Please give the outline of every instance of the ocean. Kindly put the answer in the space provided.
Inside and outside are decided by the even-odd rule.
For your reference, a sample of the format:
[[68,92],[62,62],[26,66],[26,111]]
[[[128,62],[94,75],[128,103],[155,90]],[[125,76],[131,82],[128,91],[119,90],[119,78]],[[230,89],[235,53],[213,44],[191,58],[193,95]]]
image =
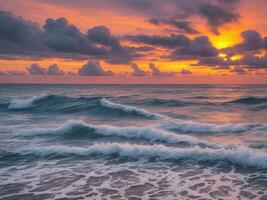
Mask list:
[[129,199],[133,200],[144,199],[176,199],[180,200],[187,199],[207,200],[220,199],[250,199],[267,200],[267,85],[65,85],[1,84],[0,89],[0,199],[4,200],[39,199]]

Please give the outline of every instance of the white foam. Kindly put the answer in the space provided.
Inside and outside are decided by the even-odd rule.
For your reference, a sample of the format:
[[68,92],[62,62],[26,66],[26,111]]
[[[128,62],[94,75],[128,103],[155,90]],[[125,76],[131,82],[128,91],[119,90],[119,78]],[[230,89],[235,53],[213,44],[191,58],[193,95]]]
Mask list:
[[44,95],[35,96],[27,98],[17,99],[12,100],[9,102],[8,109],[24,109],[33,107],[35,102],[42,99],[46,98],[49,95],[47,94],[42,94]]
[[[82,128],[94,129],[94,133],[96,133],[105,136],[116,136],[130,138],[145,139],[152,142],[155,141],[161,141],[173,144],[182,142],[187,143],[193,145],[200,145],[200,144],[211,147],[215,147],[220,146],[211,142],[205,141],[192,136],[182,135],[177,134],[157,128],[152,126],[142,127],[128,126],[130,127],[120,127],[108,125],[98,125],[88,124],[84,122],[72,120],[60,127],[52,129],[37,129],[27,130],[19,133],[16,135],[31,136],[42,135],[46,134],[61,135],[68,134],[73,129],[77,127]],[[88,134],[93,133],[88,130]]]
[[22,151],[17,152],[23,155],[32,155],[30,154],[41,156],[58,155],[67,156],[74,155],[83,156],[104,155],[108,156],[113,155],[117,155],[121,157],[136,158],[140,159],[143,158],[145,159],[156,158],[163,160],[193,159],[199,161],[226,161],[230,162],[234,164],[241,165],[247,167],[253,167],[257,168],[266,169],[267,167],[267,153],[254,150],[246,148],[241,146],[237,149],[216,149],[193,147],[195,148],[176,148],[168,147],[161,145],[151,145],[153,146],[145,145],[126,144],[112,143],[103,143],[101,144],[95,144],[86,148],[79,147],[61,146],[37,147],[30,148],[21,150]]
[[166,118],[165,116],[147,111],[144,109],[142,109],[131,106],[115,103],[104,98],[105,99],[101,99],[100,102],[101,106],[111,109],[115,110],[119,110],[128,113],[134,113],[143,116],[151,118]]

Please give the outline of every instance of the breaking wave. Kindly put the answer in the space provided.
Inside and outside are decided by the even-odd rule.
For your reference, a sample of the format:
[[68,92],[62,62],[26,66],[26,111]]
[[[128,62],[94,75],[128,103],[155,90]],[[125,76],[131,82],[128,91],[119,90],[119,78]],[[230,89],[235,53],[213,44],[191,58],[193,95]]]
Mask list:
[[35,103],[36,103],[41,100],[44,100],[52,96],[53,95],[44,94],[43,95],[30,97],[29,98],[15,99],[10,101],[8,105],[8,109],[25,109],[33,107]]
[[146,127],[137,127],[133,126],[127,127],[121,127],[106,125],[94,125],[85,123],[81,121],[70,121],[61,127],[53,129],[38,129],[21,132],[16,135],[21,136],[37,136],[41,135],[46,136],[59,136],[67,138],[83,138],[87,137],[91,138],[112,136],[119,137],[129,138],[144,139],[151,142],[158,141],[164,142],[172,144],[181,143],[186,143],[192,145],[202,145],[212,147],[217,147],[218,145],[213,143],[198,139],[192,136],[182,135],[177,134],[154,127],[150,126]]
[[49,112],[54,113],[52,112],[73,113],[82,113],[89,112],[93,113],[97,111],[98,115],[100,111],[105,112],[109,111],[109,114],[116,114],[126,115],[141,116],[147,118],[157,119],[162,118],[166,118],[162,115],[150,112],[144,109],[137,108],[137,107],[120,104],[111,101],[104,98],[98,97],[74,97],[55,95],[47,94],[43,94],[43,95],[11,100],[8,104],[8,110],[12,111],[13,110],[21,110],[45,112]]
[[101,98],[100,103],[103,107],[113,110],[115,110],[122,111],[127,113],[139,115],[151,118],[163,118],[165,117],[159,114],[149,112],[143,109],[138,108],[131,106],[115,103],[106,99],[102,99]]
[[252,150],[244,147],[240,147],[237,149],[214,149],[194,147],[192,148],[178,148],[168,147],[161,145],[153,145],[151,146],[145,145],[125,144],[113,143],[105,143],[101,144],[95,144],[86,148],[80,147],[60,146],[38,147],[24,149],[17,153],[24,155],[51,156],[55,155],[58,156],[95,156],[97,155],[114,156],[139,159],[149,159],[154,158],[162,160],[169,160],[192,159],[198,161],[224,161],[232,163],[232,164],[241,165],[245,167],[253,167],[263,169],[267,169],[267,154],[256,150]]

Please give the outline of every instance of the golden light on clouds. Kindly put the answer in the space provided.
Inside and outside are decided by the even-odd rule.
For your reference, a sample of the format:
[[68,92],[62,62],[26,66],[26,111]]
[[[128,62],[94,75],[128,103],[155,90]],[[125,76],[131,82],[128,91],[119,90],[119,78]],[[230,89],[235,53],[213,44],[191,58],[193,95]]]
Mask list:
[[[43,35],[46,30],[42,28],[47,18],[51,18],[55,24],[58,18],[66,18],[69,23],[54,32],[64,32],[60,34],[49,35],[48,40],[52,38],[52,46],[47,45],[47,41],[40,37],[41,43],[35,46],[26,38],[18,49],[10,49],[0,48],[0,67],[0,71],[25,71],[33,63],[37,63],[46,69],[55,62],[63,72],[78,72],[80,68],[90,60],[99,61],[102,70],[111,70],[115,75],[132,74],[131,64],[136,63],[143,71],[150,72],[149,64],[153,63],[161,72],[174,72],[178,74],[184,69],[189,71],[190,76],[194,77],[201,76],[213,76],[230,75],[239,80],[245,75],[232,70],[246,54],[256,59],[257,69],[250,66],[250,61],[239,65],[245,68],[246,75],[255,74],[264,74],[267,66],[265,63],[267,47],[264,47],[263,41],[267,33],[267,24],[264,17],[265,11],[264,3],[260,0],[239,2],[235,4],[231,1],[224,1],[221,5],[219,0],[209,1],[213,6],[219,4],[218,10],[225,11],[213,16],[209,13],[201,13],[194,10],[186,15],[177,15],[178,11],[188,12],[187,7],[183,8],[184,4],[179,1],[166,1],[163,6],[149,5],[149,3],[142,4],[143,0],[133,3],[121,2],[117,6],[117,1],[97,1],[87,0],[69,1],[21,0],[7,1],[3,4],[0,0],[1,8],[6,12],[10,12],[12,17],[17,19],[22,17],[24,23],[31,22],[38,24],[39,35]],[[96,38],[94,42],[87,32],[97,26],[106,27],[107,32],[101,33],[96,31]],[[0,42],[12,40],[12,37],[2,39],[0,33]],[[18,38],[14,38],[15,43],[7,46],[9,48],[17,45]],[[244,37],[243,32],[249,30],[251,35]],[[17,31],[11,30],[10,36],[16,36]],[[225,9],[225,4],[229,4],[233,10]],[[131,39],[131,37],[141,37],[140,41]],[[241,16],[232,19],[234,12]],[[72,55],[67,59],[61,59],[67,55]],[[91,52],[94,47],[99,52]],[[11,59],[5,57],[10,52]],[[259,38],[253,38],[258,32]],[[45,46],[41,51],[38,46]],[[197,6],[192,0],[192,6]],[[92,49],[86,48],[92,44]],[[68,40],[61,43],[61,39]],[[25,60],[25,56],[32,57]],[[153,18],[155,23],[150,23]],[[29,42],[28,47],[24,42]],[[243,45],[243,49],[237,49]],[[146,80],[146,77],[138,78]],[[20,33],[20,37],[25,36]],[[125,78],[126,83],[129,78]],[[31,45],[35,48],[30,49]],[[1,51],[4,51],[3,57]]]

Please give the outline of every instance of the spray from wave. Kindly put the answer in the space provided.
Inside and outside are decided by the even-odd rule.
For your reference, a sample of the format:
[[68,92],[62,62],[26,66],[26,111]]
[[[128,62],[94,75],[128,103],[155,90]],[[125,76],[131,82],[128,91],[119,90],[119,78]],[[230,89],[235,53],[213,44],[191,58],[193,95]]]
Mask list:
[[30,98],[15,99],[10,101],[8,107],[8,109],[25,109],[33,107],[36,102],[40,100],[43,100],[50,96],[49,94],[42,94],[44,95],[29,97]]

